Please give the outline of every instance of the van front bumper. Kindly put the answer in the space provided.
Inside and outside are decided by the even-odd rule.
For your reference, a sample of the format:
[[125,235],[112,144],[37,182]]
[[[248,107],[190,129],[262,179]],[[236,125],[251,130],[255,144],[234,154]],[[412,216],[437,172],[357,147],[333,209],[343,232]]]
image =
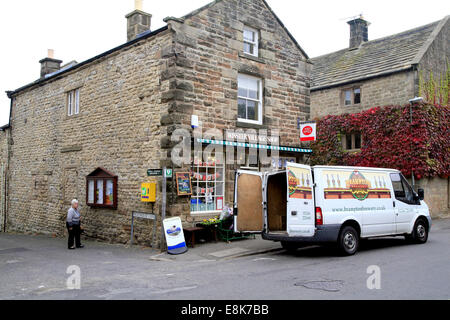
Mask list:
[[315,243],[330,243],[337,242],[340,230],[342,225],[326,225],[324,226],[317,226],[314,236],[310,237],[300,237],[290,236],[286,234],[263,233],[261,237],[265,240],[275,241],[292,242]]

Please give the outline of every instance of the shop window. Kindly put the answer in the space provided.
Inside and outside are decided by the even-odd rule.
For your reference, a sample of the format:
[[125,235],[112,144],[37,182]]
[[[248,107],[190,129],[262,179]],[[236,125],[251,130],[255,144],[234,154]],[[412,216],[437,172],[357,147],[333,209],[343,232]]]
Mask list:
[[104,208],[117,209],[117,187],[118,177],[105,170],[101,168],[96,169],[96,170],[86,177],[86,193],[86,202],[88,206],[96,208]]
[[262,124],[262,80],[251,76],[240,74],[238,77],[238,121],[245,122],[257,124]]
[[214,157],[210,157],[207,162],[200,160],[202,159],[195,158],[192,165],[191,175],[192,179],[193,194],[191,198],[191,210],[192,214],[197,214],[214,213],[222,211],[225,205],[225,165]]
[[361,149],[362,145],[362,138],[361,133],[352,133],[350,134],[343,134],[342,137],[342,141],[343,149],[347,151],[356,151]]
[[68,116],[78,115],[80,111],[80,89],[74,89],[76,90],[69,91],[67,94],[67,112]]
[[259,34],[257,30],[246,26],[245,25],[243,33],[244,43],[244,53],[254,56],[258,57],[259,38]]

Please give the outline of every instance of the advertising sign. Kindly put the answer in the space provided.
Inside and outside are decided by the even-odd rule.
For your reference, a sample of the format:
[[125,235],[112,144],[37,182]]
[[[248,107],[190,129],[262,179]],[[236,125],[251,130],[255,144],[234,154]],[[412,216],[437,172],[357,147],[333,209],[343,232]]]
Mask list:
[[351,172],[338,171],[335,170],[331,171],[323,171],[324,187],[324,199],[340,199],[344,200],[355,199],[360,201],[364,201],[367,199],[391,199],[391,193],[388,184],[389,178],[388,174],[384,173],[361,172],[358,170]]
[[181,219],[180,217],[173,217],[175,218],[165,219],[163,222],[164,232],[166,240],[167,245],[168,253],[175,255],[182,254],[188,251],[184,235]]
[[192,189],[191,176],[189,172],[184,172],[182,173],[176,173],[177,192],[179,196],[188,196],[192,195]]
[[316,139],[316,123],[305,123],[300,125],[300,139],[302,142],[315,141]]

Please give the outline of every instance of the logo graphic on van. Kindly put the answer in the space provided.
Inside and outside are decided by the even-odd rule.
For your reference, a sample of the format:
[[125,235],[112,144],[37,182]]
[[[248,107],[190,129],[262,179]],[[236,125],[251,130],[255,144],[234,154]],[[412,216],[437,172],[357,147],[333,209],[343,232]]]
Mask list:
[[310,173],[308,170],[299,168],[291,168],[288,173],[289,189],[289,198],[302,199],[312,199],[312,181],[310,178]]
[[363,201],[369,196],[370,182],[370,181],[365,178],[359,171],[354,171],[346,182],[347,186],[351,191],[354,198],[358,200]]

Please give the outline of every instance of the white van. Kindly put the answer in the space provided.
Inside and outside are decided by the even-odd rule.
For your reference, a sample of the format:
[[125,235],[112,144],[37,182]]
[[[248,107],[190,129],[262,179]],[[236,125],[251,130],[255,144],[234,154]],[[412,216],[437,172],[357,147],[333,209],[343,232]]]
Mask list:
[[294,250],[302,245],[315,243],[319,244],[336,243],[343,255],[353,255],[357,250],[361,239],[385,236],[404,236],[415,243],[426,243],[432,223],[428,207],[424,201],[424,191],[420,189],[415,193],[400,171],[391,169],[318,166],[313,167],[290,163],[284,171],[264,173],[249,171],[237,171],[235,184],[234,231],[238,233],[262,233],[263,239],[281,242],[285,249]]

